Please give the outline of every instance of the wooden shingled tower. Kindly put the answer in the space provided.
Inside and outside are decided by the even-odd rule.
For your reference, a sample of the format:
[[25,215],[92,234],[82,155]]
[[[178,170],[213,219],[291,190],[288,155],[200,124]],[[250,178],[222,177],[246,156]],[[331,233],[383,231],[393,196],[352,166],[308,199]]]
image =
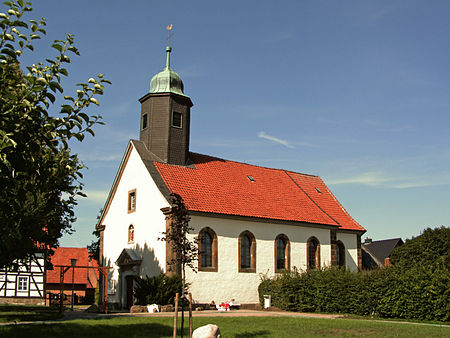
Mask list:
[[191,99],[183,93],[183,83],[179,75],[170,68],[170,54],[173,48],[166,46],[166,64],[165,68],[151,79],[149,92],[138,101],[141,103],[141,110],[140,141],[144,142],[148,149],[162,161],[169,164],[184,165],[188,164],[189,156],[190,118],[190,109],[193,105]]

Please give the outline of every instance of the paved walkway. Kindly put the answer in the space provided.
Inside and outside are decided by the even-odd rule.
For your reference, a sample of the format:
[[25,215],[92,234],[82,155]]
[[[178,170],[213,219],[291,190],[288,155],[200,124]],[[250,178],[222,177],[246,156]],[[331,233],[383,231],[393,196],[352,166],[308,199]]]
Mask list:
[[[79,310],[77,311],[65,311],[63,318],[57,320],[39,321],[28,321],[16,322],[0,323],[0,326],[19,325],[32,325],[58,323],[80,319],[108,318],[121,317],[173,317],[174,313],[172,312],[148,313],[132,313],[122,312],[106,314],[96,313],[87,313]],[[331,319],[343,317],[339,315],[303,313],[286,312],[282,311],[268,311],[246,310],[234,310],[227,312],[221,312],[214,310],[207,310],[203,311],[193,311],[193,317],[272,317],[298,317],[321,318],[326,318]],[[185,310],[185,318],[189,313]],[[181,312],[179,312],[179,316],[181,316]]]
[[[234,310],[227,312],[221,312],[214,310],[207,310],[203,311],[193,311],[193,317],[275,317],[292,317],[315,318],[335,319],[344,317],[343,315],[308,313],[304,313],[281,311],[242,310]],[[19,325],[41,325],[59,323],[80,319],[108,318],[121,317],[173,317],[173,312],[149,313],[112,313],[108,314],[92,313],[87,313],[79,310],[77,311],[67,311],[64,313],[64,317],[58,320],[40,321],[18,322],[0,323],[0,326]],[[365,319],[358,319],[358,320],[382,322],[397,324],[405,324],[424,325],[445,327],[450,328],[450,325],[396,321],[392,321]],[[185,311],[185,316],[188,316],[187,311]],[[178,315],[182,315],[180,311]]]
[[[343,317],[342,315],[327,314],[305,313],[278,311],[245,310],[234,310],[227,312],[223,312],[215,310],[205,310],[203,311],[193,311],[193,317],[299,317],[320,318],[324,318],[333,319]],[[110,316],[124,316],[147,317],[173,317],[174,313],[172,312],[162,312],[158,313],[114,313]],[[185,311],[185,316],[187,315],[188,311]],[[181,315],[181,312],[178,313]]]

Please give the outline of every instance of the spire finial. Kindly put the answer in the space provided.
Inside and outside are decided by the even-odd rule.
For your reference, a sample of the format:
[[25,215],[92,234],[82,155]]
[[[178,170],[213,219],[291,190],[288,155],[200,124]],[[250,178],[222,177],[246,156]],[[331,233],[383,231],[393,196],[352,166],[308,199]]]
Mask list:
[[170,39],[172,35],[171,33],[173,26],[173,24],[169,24],[171,25],[166,26],[166,30],[168,31],[168,46],[170,46]]
[[169,69],[170,69],[170,54],[171,50],[170,43],[170,39],[172,35],[171,33],[173,26],[171,23],[170,25],[166,26],[166,30],[168,31],[168,36],[167,41],[168,39],[168,44],[166,48],[167,57],[166,58],[166,68]]

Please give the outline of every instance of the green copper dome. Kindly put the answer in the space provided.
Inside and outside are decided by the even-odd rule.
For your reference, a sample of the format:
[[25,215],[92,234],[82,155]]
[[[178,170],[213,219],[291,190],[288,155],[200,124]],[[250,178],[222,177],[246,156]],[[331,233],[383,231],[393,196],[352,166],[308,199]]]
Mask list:
[[172,50],[170,46],[167,46],[166,49],[167,56],[165,68],[151,79],[150,86],[150,93],[173,93],[181,95],[186,96],[183,91],[184,89],[183,83],[179,75],[170,68],[170,54]]

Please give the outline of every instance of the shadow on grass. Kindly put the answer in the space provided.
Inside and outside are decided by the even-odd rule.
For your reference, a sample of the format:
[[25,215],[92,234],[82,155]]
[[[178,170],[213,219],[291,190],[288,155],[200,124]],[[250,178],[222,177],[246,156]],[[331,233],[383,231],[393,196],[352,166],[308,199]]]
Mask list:
[[246,332],[239,333],[238,337],[250,338],[253,337],[269,336],[272,333],[266,330],[258,330],[260,331]]
[[54,325],[50,324],[44,325],[21,325],[4,327],[0,327],[0,336],[21,337],[98,337],[172,337],[172,326],[164,325],[158,323],[117,325],[100,324],[92,323],[92,325],[86,325],[82,323],[77,323],[71,322],[67,323]]
[[15,305],[0,305],[0,323],[11,322],[18,321],[16,322],[31,321],[54,320],[62,317],[55,308],[51,308],[44,306]]

